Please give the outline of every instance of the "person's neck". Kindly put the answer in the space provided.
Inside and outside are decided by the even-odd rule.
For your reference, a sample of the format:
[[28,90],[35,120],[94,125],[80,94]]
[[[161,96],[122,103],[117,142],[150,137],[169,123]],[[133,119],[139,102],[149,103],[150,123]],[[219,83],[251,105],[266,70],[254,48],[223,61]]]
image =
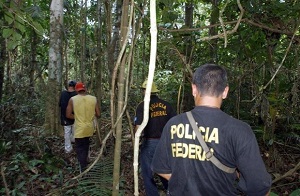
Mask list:
[[68,88],[68,92],[73,92],[76,91],[72,88]]
[[221,107],[222,99],[215,97],[196,97],[195,100],[195,106],[202,106],[214,108],[219,108]]

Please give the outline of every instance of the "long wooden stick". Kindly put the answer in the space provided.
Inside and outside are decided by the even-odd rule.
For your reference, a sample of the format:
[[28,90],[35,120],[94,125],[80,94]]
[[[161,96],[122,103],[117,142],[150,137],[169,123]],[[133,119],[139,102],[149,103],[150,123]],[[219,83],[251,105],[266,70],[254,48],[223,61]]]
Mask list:
[[298,163],[295,167],[284,174],[280,176],[275,178],[272,182],[272,183],[276,183],[276,182],[281,180],[282,179],[286,178],[286,177],[291,175],[299,169],[300,169],[300,162],[298,162]]
[[1,163],[1,174],[3,182],[3,183],[5,187],[6,196],[9,196],[9,192],[10,192],[7,184],[4,172],[4,169]]

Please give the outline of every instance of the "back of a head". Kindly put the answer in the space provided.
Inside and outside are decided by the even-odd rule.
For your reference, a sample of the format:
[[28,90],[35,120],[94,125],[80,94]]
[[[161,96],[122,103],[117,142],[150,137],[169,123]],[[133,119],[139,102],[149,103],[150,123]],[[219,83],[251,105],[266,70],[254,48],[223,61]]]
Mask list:
[[76,81],[72,80],[71,79],[68,83],[68,86],[71,87],[75,87],[76,85]]
[[85,87],[84,83],[80,82],[77,82],[75,86],[75,90],[79,93],[81,92],[85,92],[86,91],[86,87]]
[[196,69],[194,73],[193,80],[193,84],[195,84],[198,90],[199,91],[204,95],[214,96],[217,97],[222,94],[224,90],[228,84],[227,79],[227,75],[226,70],[222,67],[218,65],[214,64],[205,64]]
[[[153,94],[160,92],[159,91],[155,83],[155,82],[152,83],[151,92]],[[142,89],[146,89],[147,83],[147,78],[143,83],[141,87]]]

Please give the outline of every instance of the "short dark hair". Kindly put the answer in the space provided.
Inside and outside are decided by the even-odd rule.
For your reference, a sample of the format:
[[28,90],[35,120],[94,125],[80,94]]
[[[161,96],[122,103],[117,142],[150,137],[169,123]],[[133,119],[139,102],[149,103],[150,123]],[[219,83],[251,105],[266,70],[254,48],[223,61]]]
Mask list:
[[76,83],[76,81],[72,80],[68,82],[68,86],[73,87],[75,87]]
[[227,79],[227,75],[226,70],[222,67],[218,65],[214,64],[204,64],[196,69],[193,76],[193,84],[195,84],[199,92],[200,92],[204,95],[208,95],[217,97],[221,95],[228,84]]

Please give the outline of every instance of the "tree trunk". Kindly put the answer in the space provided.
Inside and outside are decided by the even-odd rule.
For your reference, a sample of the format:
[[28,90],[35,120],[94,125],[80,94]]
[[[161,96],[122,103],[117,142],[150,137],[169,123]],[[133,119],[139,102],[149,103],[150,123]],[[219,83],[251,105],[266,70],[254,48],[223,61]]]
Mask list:
[[[120,170],[121,155],[122,135],[122,121],[123,109],[125,97],[125,68],[126,58],[127,56],[125,52],[122,56],[120,65],[119,69],[118,80],[118,93],[117,97],[118,101],[116,102],[118,103],[117,108],[117,118],[121,117],[121,118],[117,123],[116,128],[114,155],[114,160],[113,181],[113,191],[112,195],[115,196],[119,195]],[[126,41],[128,29],[129,23],[128,19],[129,11],[129,0],[124,0],[123,3],[122,9],[121,26],[121,34],[120,45],[121,47],[126,44],[125,39]]]
[[7,57],[5,56],[7,56],[6,51],[6,47],[5,40],[1,35],[0,38],[0,102],[2,101],[3,93],[4,76],[5,65]]
[[[112,76],[115,63],[116,60],[118,55],[119,47],[118,48],[119,45],[117,44],[120,39],[120,33],[119,35],[121,20],[121,13],[122,1],[118,0],[117,1],[115,11],[115,24],[113,30],[114,28],[113,32],[111,29],[112,29],[111,19],[107,19],[110,24],[107,24],[107,31],[108,33],[111,32],[111,34],[107,35],[111,38],[107,39],[111,41],[106,43],[108,43],[107,50],[108,67],[109,73],[109,80],[107,81],[112,81],[111,78],[112,80],[111,76]],[[111,15],[110,11],[108,11],[110,13],[110,17]],[[113,35],[112,36],[112,37],[109,36]],[[113,90],[115,89],[110,89]]]
[[[182,92],[183,90],[183,96],[184,98],[182,99],[183,103],[177,104],[180,106],[177,112],[180,113],[184,111],[187,111],[192,109],[194,105],[194,101],[193,96],[191,96],[190,80],[188,79],[192,76],[190,76],[189,72],[184,71],[184,78]],[[189,35],[184,37],[185,49],[185,61],[186,65],[190,67],[192,63],[191,61],[193,44],[192,41],[193,38],[190,33]],[[193,28],[193,18],[194,4],[191,2],[187,2],[185,5],[185,26],[188,28]]]
[[[218,49],[218,39],[212,39],[210,45],[210,54],[211,58],[210,62],[213,63],[218,63],[218,53],[217,55]],[[217,23],[218,22],[219,14],[218,1],[220,0],[211,0],[212,6],[212,10],[211,14],[210,25],[213,25]],[[209,36],[213,36],[218,34],[217,27],[210,27],[209,30]]]
[[58,119],[59,110],[58,103],[60,91],[60,87],[62,75],[61,71],[62,63],[62,40],[63,12],[63,0],[52,0],[50,8],[50,32],[49,55],[49,63],[48,68],[49,72],[48,77],[47,100],[46,103],[45,126],[46,130],[56,134],[59,129],[59,117]]
[[85,79],[86,61],[86,27],[87,21],[86,19],[87,1],[82,0],[81,5],[82,3],[83,7],[81,10],[81,25],[83,26],[81,31],[80,32],[81,37],[80,38],[81,42],[80,63],[80,77],[81,81],[86,82]]
[[31,63],[29,63],[29,82],[30,88],[28,92],[29,96],[34,90],[34,76],[35,70],[37,66],[37,62],[36,58],[37,52],[36,50],[37,46],[37,42],[38,38],[36,33],[33,29],[32,31],[32,35],[31,48]]

